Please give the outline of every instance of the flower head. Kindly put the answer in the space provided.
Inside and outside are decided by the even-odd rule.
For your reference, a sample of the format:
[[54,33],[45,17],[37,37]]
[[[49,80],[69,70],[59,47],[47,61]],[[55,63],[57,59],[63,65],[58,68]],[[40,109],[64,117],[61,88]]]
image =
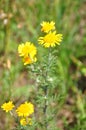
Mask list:
[[18,50],[19,56],[26,56],[31,55],[32,56],[36,55],[37,51],[36,47],[32,44],[34,43],[29,42],[24,43],[26,44],[23,43],[18,46]]
[[22,118],[21,120],[20,118],[20,123],[22,126],[26,126],[27,124],[31,125],[33,123],[31,121],[33,120],[30,118]]
[[23,118],[20,120],[20,124],[23,126],[26,126],[27,124],[26,120],[27,119]]
[[40,44],[41,44],[45,47],[47,48],[56,46],[56,44],[59,45],[62,40],[62,34],[56,34],[56,31],[51,32],[51,31],[43,37],[39,37],[38,41],[39,43]]
[[55,22],[51,21],[52,22],[44,22],[44,20],[41,24],[42,27],[41,30],[42,31],[46,33],[48,33],[50,31],[55,29]]
[[32,57],[32,58],[28,56],[23,58],[24,65],[31,64],[32,64],[32,63],[37,61],[37,58],[36,57]]
[[36,57],[37,51],[36,47],[32,44],[34,43],[28,42],[24,43],[26,44],[23,43],[18,46],[18,50],[19,56],[22,56],[23,58],[24,65],[31,64],[31,63],[36,62]]
[[11,111],[14,107],[14,103],[13,105],[12,101],[7,102],[9,103],[5,103],[0,107],[7,112]]
[[18,116],[22,116],[26,117],[30,115],[34,112],[34,108],[33,104],[29,102],[30,103],[26,102],[25,103],[20,105],[17,109],[16,111],[18,115]]

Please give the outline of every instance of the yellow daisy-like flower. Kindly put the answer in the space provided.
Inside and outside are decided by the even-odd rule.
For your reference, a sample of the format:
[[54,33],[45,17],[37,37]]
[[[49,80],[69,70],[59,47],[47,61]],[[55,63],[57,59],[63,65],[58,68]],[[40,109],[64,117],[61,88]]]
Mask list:
[[23,118],[20,120],[20,124],[23,126],[26,126],[27,124],[26,120],[27,119]]
[[41,30],[42,31],[46,33],[48,33],[50,31],[55,29],[55,22],[51,21],[52,22],[44,22],[44,20],[41,24],[42,27]]
[[37,58],[35,57],[30,58],[29,55],[28,57],[24,57],[23,59],[24,65],[30,64],[37,61]]
[[23,43],[18,46],[18,50],[19,56],[26,56],[31,55],[32,57],[36,55],[37,54],[37,50],[35,46],[34,47],[33,43],[29,42],[24,43],[26,44]]
[[39,37],[38,41],[39,43],[40,44],[41,44],[45,47],[47,48],[56,46],[57,45],[55,44],[60,45],[60,43],[62,40],[62,34],[56,34],[56,31],[52,31],[54,32],[50,32],[43,37]]
[[11,111],[14,107],[14,103],[13,105],[12,101],[7,102],[9,103],[5,103],[0,107],[7,112]]
[[23,118],[20,120],[20,124],[23,126],[26,126],[27,124],[32,125],[32,119],[30,118]]
[[18,115],[18,116],[22,116],[26,117],[30,115],[34,112],[34,107],[32,103],[25,102],[25,103],[20,105],[17,109],[16,111]]
[[34,62],[36,62],[37,59],[36,58],[37,50],[35,46],[34,47],[33,43],[29,42],[24,43],[26,44],[23,43],[18,46],[18,50],[19,56],[22,56],[23,58],[24,65],[30,64]]

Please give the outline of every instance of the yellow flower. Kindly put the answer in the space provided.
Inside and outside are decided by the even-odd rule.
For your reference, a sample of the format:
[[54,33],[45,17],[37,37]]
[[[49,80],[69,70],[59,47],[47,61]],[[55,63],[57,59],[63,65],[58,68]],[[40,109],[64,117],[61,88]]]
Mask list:
[[41,25],[42,26],[41,31],[46,32],[44,33],[48,33],[50,31],[55,29],[55,22],[51,21],[52,22],[45,22],[43,21]]
[[53,47],[57,45],[55,44],[60,45],[60,43],[62,40],[62,34],[56,34],[56,31],[52,31],[54,32],[50,32],[43,37],[39,37],[38,42],[40,43],[38,44],[43,44],[44,47],[48,48],[49,47]]
[[12,102],[12,101],[7,102],[9,103],[5,103],[0,107],[7,112],[11,111],[14,107],[13,103]]
[[23,58],[24,65],[30,64],[37,61],[37,58],[35,57],[30,58],[29,56]]
[[29,42],[24,43],[26,44],[23,43],[18,46],[18,50],[19,56],[26,56],[31,55],[32,56],[36,55],[37,51],[36,47],[32,44],[34,43]]
[[26,126],[27,124],[32,125],[32,119],[30,118],[22,118],[21,120],[20,118],[20,123],[22,126]]
[[22,116],[26,117],[30,115],[34,112],[34,108],[33,104],[29,102],[30,103],[26,102],[25,103],[20,105],[17,109],[16,111],[18,115],[18,116]]
[[26,120],[27,119],[23,118],[20,120],[20,124],[23,126],[26,126],[27,124]]
[[25,57],[23,59],[24,65],[30,64],[34,62],[36,62],[36,57],[35,57],[37,53],[37,49],[36,48],[33,44],[34,43],[28,42],[24,43],[26,44],[23,43],[18,46],[18,50],[19,56]]

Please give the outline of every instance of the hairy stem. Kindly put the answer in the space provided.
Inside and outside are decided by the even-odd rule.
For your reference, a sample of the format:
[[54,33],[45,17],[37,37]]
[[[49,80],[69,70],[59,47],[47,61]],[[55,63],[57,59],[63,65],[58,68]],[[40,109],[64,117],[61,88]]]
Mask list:
[[[45,115],[44,119],[45,117],[45,126],[46,130],[48,130],[48,126],[47,115],[48,101],[48,86],[46,86],[48,85],[44,86],[44,100],[45,98],[43,113],[44,111],[44,117]],[[50,69],[50,61],[51,63],[50,59],[51,55],[51,50],[49,48],[48,54],[48,58],[47,62],[46,66],[47,64],[46,69],[46,73],[44,79],[45,77],[45,82],[47,83],[48,82],[48,78]]]

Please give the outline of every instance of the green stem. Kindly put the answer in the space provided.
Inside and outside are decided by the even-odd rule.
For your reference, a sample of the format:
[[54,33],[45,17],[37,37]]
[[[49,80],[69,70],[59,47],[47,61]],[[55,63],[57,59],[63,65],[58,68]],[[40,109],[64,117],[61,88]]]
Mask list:
[[[43,113],[44,111],[45,121],[45,126],[46,130],[48,129],[47,115],[48,101],[48,86],[44,86],[44,97],[45,99]],[[45,82],[49,82],[47,80],[49,72],[50,66],[50,57],[51,55],[50,50],[49,48],[48,57],[48,62],[46,63],[48,63],[46,67],[46,74],[44,78],[45,78]]]
[[44,93],[45,97],[43,98],[45,99],[43,113],[44,111],[45,124],[45,126],[46,130],[47,130],[48,125],[47,118],[47,110],[48,104],[47,100],[48,92],[47,86],[45,86]]

